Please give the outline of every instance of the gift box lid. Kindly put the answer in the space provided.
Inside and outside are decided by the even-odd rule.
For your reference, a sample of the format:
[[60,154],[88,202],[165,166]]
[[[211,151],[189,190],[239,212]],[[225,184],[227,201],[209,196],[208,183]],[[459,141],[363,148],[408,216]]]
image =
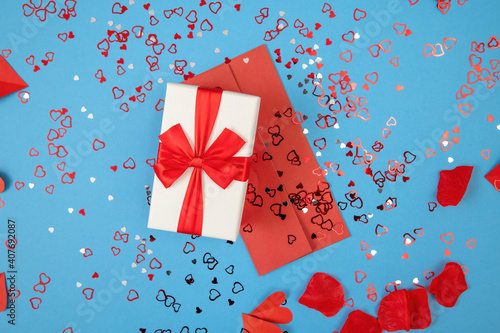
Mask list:
[[[222,189],[204,172],[202,172],[203,212],[202,236],[225,239],[235,241],[238,235],[245,199],[247,183],[239,181],[232,181],[226,189]],[[260,97],[227,91],[223,90],[219,110],[206,148],[210,147],[226,127],[234,132],[245,141],[244,145],[234,156],[250,157],[253,151],[260,101]],[[155,174],[151,200],[151,205],[148,226],[150,228],[177,232],[179,219],[184,202],[184,198],[194,167],[188,167],[184,173],[167,189]],[[196,101],[198,86],[168,83],[167,88],[162,124],[160,133],[164,133],[173,126],[180,124],[190,145],[194,147]]]

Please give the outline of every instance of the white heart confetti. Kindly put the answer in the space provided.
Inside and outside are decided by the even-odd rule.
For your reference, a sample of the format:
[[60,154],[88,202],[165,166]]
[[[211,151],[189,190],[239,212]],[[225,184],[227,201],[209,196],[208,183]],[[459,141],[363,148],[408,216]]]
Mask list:
[[149,255],[150,255],[154,252],[150,249],[149,248],[147,252],[148,254]]
[[86,112],[87,110],[84,106],[81,108],[81,112]]
[[315,50],[319,49],[319,47],[316,43],[313,47],[314,51]]
[[196,63],[194,62],[190,62],[190,66],[191,68],[195,67]]
[[215,48],[215,51],[213,52],[218,53],[220,52],[220,49],[219,48]]
[[90,180],[93,184],[95,182],[96,178],[92,177],[90,177]]
[[340,127],[338,123],[337,123],[333,126],[335,129],[339,129],[339,127]]
[[79,282],[76,282],[77,289],[78,288],[79,288],[83,285]]
[[306,64],[302,64],[302,68],[305,69],[308,67]]
[[84,254],[85,252],[85,248],[81,248],[83,249],[80,249],[80,253]]
[[129,5],[131,5],[135,4],[135,1],[133,0],[129,0]]
[[23,96],[24,99],[29,99],[30,96],[29,93],[24,93]]
[[442,141],[444,142],[442,143],[444,147],[447,147],[449,143],[449,142],[445,140],[446,141]]
[[128,282],[125,280],[123,280],[122,283],[123,286],[126,286]]
[[360,37],[361,36],[357,33],[355,33],[354,37],[355,39],[359,39]]
[[140,238],[139,234],[138,236],[137,234],[135,237],[135,240],[139,240]]
[[290,42],[291,44],[295,44],[296,42],[295,38],[294,40],[293,38]]
[[126,232],[126,227],[122,227],[121,230],[122,232]]
[[418,284],[419,283],[419,279],[418,278],[414,278],[413,281],[414,284]]
[[285,14],[285,12],[284,11],[280,11],[279,14],[282,18]]
[[172,70],[173,70],[175,66],[173,65],[175,64],[169,64],[169,68]]
[[153,16],[154,14],[154,10],[150,10],[149,13],[149,15]]
[[145,273],[148,271],[144,268],[142,268],[141,273]]
[[399,280],[397,280],[395,281],[396,285],[401,285],[401,281]]
[[373,217],[373,213],[369,213],[368,216],[368,218],[372,218]]
[[304,130],[303,128],[303,133],[306,134],[310,133],[309,132],[307,128],[305,128]]
[[53,227],[49,227],[48,230],[51,234],[52,233],[54,232],[54,228]]
[[308,212],[308,208],[303,208],[302,211],[304,214]]
[[373,255],[374,257],[377,253],[377,251],[375,250],[371,250],[372,257]]
[[[323,74],[319,73],[316,75],[318,79],[322,79],[322,75]],[[318,83],[319,85],[319,82]]]
[[342,149],[346,148],[346,146],[343,142],[342,144],[341,142],[340,147]]
[[308,62],[310,66],[311,65],[314,64],[314,60],[310,59],[309,60]]
[[77,75],[75,75],[74,78],[75,81],[78,81],[79,80],[79,76]]
[[162,78],[159,78],[158,80],[158,84],[159,82],[160,84],[164,82]]
[[95,17],[91,17],[91,21],[90,19],[91,23],[92,23],[96,22],[96,18]]
[[35,184],[33,183],[29,183],[29,188],[32,189],[34,188]]
[[202,37],[203,35],[201,31],[197,33],[197,37]]
[[223,33],[223,34],[227,36],[228,34],[228,30],[224,30]]
[[320,153],[322,152],[317,151],[319,152],[316,152],[316,156],[318,156],[318,157],[323,155]]
[[249,62],[249,58],[244,58],[243,61],[244,63],[248,63]]
[[108,200],[111,201],[115,198],[111,195],[108,195]]
[[91,112],[89,115],[88,113],[88,118],[91,119],[93,119],[93,115]]
[[498,130],[500,130],[500,123],[497,127]]
[[117,30],[121,30],[121,24],[118,24],[116,27]]
[[451,157],[448,157],[448,163],[453,163],[454,161],[455,160]]
[[131,264],[132,269],[133,268],[137,267],[137,264],[135,262]]
[[130,69],[134,69],[134,65],[133,64],[129,64],[128,67]]
[[70,214],[73,213],[74,209],[72,208],[68,208],[68,211]]
[[110,27],[113,26],[114,22],[112,21],[108,21],[108,24]]

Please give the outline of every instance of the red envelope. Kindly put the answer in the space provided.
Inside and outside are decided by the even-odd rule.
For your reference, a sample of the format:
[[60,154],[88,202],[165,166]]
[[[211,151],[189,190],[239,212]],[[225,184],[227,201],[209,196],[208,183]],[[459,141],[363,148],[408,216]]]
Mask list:
[[259,275],[265,274],[299,258],[349,237],[349,233],[327,183],[324,178],[325,171],[320,168],[300,125],[303,121],[302,115],[294,111],[265,45],[256,48],[190,79],[184,83],[208,87],[218,87],[223,89],[262,97],[254,152],[247,192],[247,201],[245,205],[240,232]]
[[0,82],[0,97],[2,97],[9,94],[22,89],[28,86],[22,79],[7,62],[1,55],[0,57],[0,75],[1,73]]
[[495,168],[490,171],[485,177],[494,187],[497,191],[500,191],[500,164],[498,164]]

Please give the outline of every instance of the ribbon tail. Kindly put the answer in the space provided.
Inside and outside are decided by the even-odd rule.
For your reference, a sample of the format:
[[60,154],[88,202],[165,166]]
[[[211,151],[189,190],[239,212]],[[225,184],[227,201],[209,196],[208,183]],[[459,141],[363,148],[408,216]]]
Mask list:
[[194,168],[185,194],[177,228],[177,232],[200,236],[202,232],[203,218],[203,204],[202,181],[202,168]]

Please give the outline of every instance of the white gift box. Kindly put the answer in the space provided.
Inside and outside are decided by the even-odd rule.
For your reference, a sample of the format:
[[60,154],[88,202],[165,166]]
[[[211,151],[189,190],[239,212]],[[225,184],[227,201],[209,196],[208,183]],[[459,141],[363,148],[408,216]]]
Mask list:
[[[247,182],[233,180],[227,188],[223,189],[209,178],[206,173],[202,170],[203,216],[202,236],[217,238],[235,241],[238,235],[246,196]],[[227,91],[223,91],[218,114],[208,143],[207,148],[212,144],[225,128],[232,130],[245,141],[244,145],[234,156],[248,157],[252,156],[260,103],[260,97]],[[148,228],[177,232],[179,219],[189,181],[194,168],[189,166],[184,173],[167,189],[155,174],[152,192]],[[191,146],[194,147],[195,113],[197,86],[182,84],[168,83],[167,86],[161,131],[158,136],[177,124],[181,125]]]

